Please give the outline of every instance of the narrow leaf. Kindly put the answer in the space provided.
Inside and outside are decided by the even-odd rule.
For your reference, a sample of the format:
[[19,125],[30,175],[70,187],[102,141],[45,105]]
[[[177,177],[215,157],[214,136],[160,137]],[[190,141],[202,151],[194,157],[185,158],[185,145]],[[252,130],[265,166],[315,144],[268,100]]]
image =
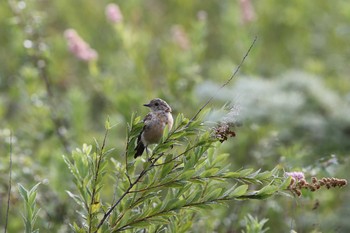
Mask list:
[[233,197],[238,197],[243,195],[246,194],[246,193],[248,189],[248,185],[242,185],[240,186],[239,186],[235,189],[234,190],[231,194],[230,196]]

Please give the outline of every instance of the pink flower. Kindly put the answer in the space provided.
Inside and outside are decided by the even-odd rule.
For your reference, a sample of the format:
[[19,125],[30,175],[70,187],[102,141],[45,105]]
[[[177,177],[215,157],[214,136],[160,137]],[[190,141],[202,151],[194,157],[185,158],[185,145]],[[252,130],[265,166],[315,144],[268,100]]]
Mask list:
[[182,49],[184,50],[188,50],[190,47],[190,42],[188,38],[187,34],[181,25],[173,25],[171,29],[172,37],[173,41]]
[[95,60],[99,57],[96,51],[90,47],[90,45],[83,40],[74,29],[68,29],[64,31],[64,35],[67,41],[69,50],[72,53],[79,59],[84,61],[88,61]]
[[242,15],[242,19],[243,23],[248,23],[254,20],[255,18],[255,12],[252,4],[250,0],[240,0],[241,11]]
[[122,22],[123,18],[123,16],[118,5],[113,3],[111,3],[107,5],[105,9],[105,13],[108,20],[113,23],[118,23]]
[[299,181],[305,178],[305,176],[303,172],[285,172],[285,174],[287,177],[290,176],[296,180]]

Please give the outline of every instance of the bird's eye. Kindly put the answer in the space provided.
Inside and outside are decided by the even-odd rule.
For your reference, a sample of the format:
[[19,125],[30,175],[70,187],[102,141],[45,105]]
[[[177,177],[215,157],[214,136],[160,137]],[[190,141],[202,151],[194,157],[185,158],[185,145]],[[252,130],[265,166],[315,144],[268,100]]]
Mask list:
[[155,106],[159,106],[159,103],[155,103]]

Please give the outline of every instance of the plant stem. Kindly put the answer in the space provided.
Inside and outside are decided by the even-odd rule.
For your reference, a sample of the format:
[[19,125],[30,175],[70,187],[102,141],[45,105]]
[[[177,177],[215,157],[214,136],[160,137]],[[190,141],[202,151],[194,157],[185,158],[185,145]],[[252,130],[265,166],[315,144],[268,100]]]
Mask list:
[[93,188],[91,198],[91,202],[89,208],[88,207],[89,221],[89,228],[88,232],[91,233],[92,227],[92,219],[93,215],[92,210],[93,206],[95,203],[96,188],[98,176],[99,176],[100,165],[104,154],[104,150],[108,133],[108,129],[106,129],[106,130],[102,146],[99,153],[97,154],[96,152],[96,166],[95,170]]
[[8,186],[9,184],[8,194],[7,203],[6,216],[5,220],[4,233],[8,232],[7,231],[8,221],[9,216],[10,200],[11,196],[12,178],[12,131],[10,131],[10,138],[9,155],[9,162],[10,160],[9,169],[9,179]]

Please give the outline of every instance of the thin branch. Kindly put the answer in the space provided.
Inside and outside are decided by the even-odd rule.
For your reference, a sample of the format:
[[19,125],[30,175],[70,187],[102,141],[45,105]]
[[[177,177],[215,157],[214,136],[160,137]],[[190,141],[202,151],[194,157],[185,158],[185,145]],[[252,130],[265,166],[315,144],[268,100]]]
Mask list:
[[[125,160],[125,166],[126,174],[128,178],[130,185],[131,183],[130,178],[128,172],[129,172],[128,169],[128,154],[129,142],[130,136],[127,132],[127,141],[125,149],[125,156],[124,154]],[[132,116],[132,120],[131,124],[133,124],[134,119]],[[128,126],[127,128],[129,129],[130,126],[128,125],[130,124],[127,124]]]
[[101,163],[104,153],[104,149],[106,144],[106,140],[108,133],[108,129],[106,129],[106,130],[103,141],[102,146],[99,153],[97,154],[96,152],[96,165],[94,177],[94,181],[92,193],[91,198],[91,202],[88,210],[89,214],[89,228],[88,232],[90,233],[92,229],[92,219],[93,215],[92,210],[93,206],[95,203],[95,198],[97,190],[96,191],[97,180],[99,176],[99,172]]
[[[153,189],[165,186],[171,184],[181,181],[182,180],[172,180],[168,182],[167,182],[152,186],[142,189],[134,190],[130,190],[130,193],[136,193],[143,192]],[[178,178],[181,174],[179,174],[175,177],[174,178],[174,179]]]
[[256,36],[250,46],[246,53],[237,67],[233,73],[227,81],[221,86],[218,89],[207,101],[197,112],[190,120],[187,125],[187,126],[196,119],[203,109],[214,99],[221,89],[228,85],[236,75],[240,69],[243,64],[245,60],[248,56],[250,52],[255,44],[257,40],[257,36]]
[[154,167],[159,166],[165,165],[169,163],[174,161],[183,155],[184,155],[188,152],[194,149],[200,145],[198,145],[197,144],[189,148],[183,152],[177,155],[171,159],[165,162],[159,164],[155,164]]
[[125,174],[128,180],[130,186],[132,184],[131,179],[127,172]]
[[9,185],[8,194],[7,203],[6,216],[4,229],[4,233],[8,232],[7,231],[8,221],[9,216],[10,200],[11,196],[12,178],[12,131],[10,131],[10,137],[9,154],[9,178],[8,187]]

